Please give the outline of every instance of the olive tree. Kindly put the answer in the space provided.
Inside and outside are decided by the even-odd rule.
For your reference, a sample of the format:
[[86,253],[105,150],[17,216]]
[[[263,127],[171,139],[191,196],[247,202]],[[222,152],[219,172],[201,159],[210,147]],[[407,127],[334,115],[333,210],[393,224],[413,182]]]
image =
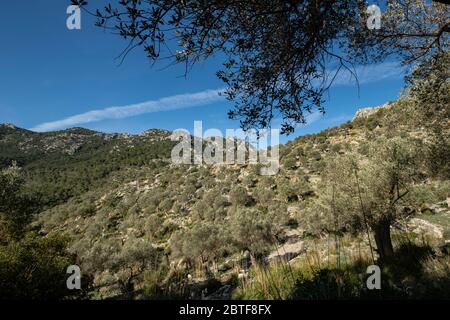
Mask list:
[[80,5],[98,18],[98,26],[108,29],[129,41],[120,58],[125,58],[132,49],[142,46],[152,62],[164,60],[174,64],[183,62],[187,73],[196,62],[215,56],[223,57],[223,68],[216,74],[227,86],[224,95],[236,104],[229,114],[230,118],[239,120],[243,129],[268,127],[274,118],[281,118],[283,133],[291,133],[297,124],[306,122],[306,115],[314,109],[324,111],[323,97],[340,72],[345,71],[356,77],[353,63],[381,60],[391,55],[400,56],[408,63],[429,58],[434,52],[445,51],[448,46],[449,19],[446,5],[436,2],[426,7],[421,0],[387,0],[380,30],[369,30],[366,24],[368,17],[366,0],[211,0],[207,1],[195,0],[128,0],[112,1],[102,10],[90,11],[86,0],[72,0],[73,4]]
[[[322,190],[325,208],[324,212],[330,218],[322,220],[330,222],[329,229],[336,231],[361,229],[372,233],[375,240],[377,251],[381,259],[390,258],[394,252],[391,237],[391,226],[397,221],[403,217],[406,196],[411,188],[415,177],[415,148],[413,144],[406,140],[398,138],[388,140],[383,137],[371,144],[369,156],[361,158],[355,155],[346,155],[338,157],[328,163],[323,179],[329,185]],[[311,217],[322,219],[319,215]]]

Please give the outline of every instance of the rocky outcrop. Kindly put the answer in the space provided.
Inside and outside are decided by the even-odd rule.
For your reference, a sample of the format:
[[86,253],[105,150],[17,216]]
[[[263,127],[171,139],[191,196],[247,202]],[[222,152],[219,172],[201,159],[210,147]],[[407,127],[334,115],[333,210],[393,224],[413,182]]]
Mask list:
[[6,128],[14,130],[18,128],[14,125],[10,123],[4,123],[6,124],[2,124],[1,126]]
[[286,232],[287,241],[266,257],[266,263],[278,263],[284,261],[289,261],[295,258],[301,254],[305,252],[305,247],[303,239],[303,231],[299,230],[290,230]]
[[390,105],[386,103],[386,104],[380,106],[374,107],[372,107],[362,108],[358,110],[352,120],[353,121],[357,119],[363,118],[363,119],[367,118],[382,109],[386,109],[390,107]]
[[443,239],[443,228],[432,223],[419,218],[412,218],[408,223],[408,227],[414,232],[418,234],[421,234],[430,236],[437,239]]

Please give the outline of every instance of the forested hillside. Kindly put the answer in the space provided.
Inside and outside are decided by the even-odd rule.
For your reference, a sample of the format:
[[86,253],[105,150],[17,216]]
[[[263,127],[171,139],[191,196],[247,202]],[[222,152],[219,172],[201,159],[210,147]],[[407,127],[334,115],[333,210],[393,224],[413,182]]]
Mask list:
[[[169,140],[170,133],[162,130],[150,130],[139,135],[105,134],[79,128],[49,133],[36,133],[8,125],[0,126],[0,154],[4,195],[11,190],[20,197],[19,202],[29,201],[29,223],[18,231],[40,239],[8,241],[12,223],[2,217],[2,244],[0,262],[4,265],[19,254],[12,246],[23,246],[25,241],[62,241],[56,246],[61,257],[54,265],[57,271],[67,264],[80,264],[85,286],[84,297],[99,298],[238,298],[291,299],[381,297],[365,288],[366,266],[377,263],[383,267],[383,297],[449,297],[450,186],[449,107],[448,85],[424,102],[423,91],[414,86],[398,100],[380,107],[359,112],[352,121],[316,134],[300,137],[280,147],[280,172],[273,176],[261,176],[257,165],[175,165],[170,162],[170,152],[175,143]],[[2,278],[8,280],[20,265],[8,266]],[[28,292],[16,287],[16,296],[26,296]],[[14,179],[21,179],[20,186],[13,183]]]

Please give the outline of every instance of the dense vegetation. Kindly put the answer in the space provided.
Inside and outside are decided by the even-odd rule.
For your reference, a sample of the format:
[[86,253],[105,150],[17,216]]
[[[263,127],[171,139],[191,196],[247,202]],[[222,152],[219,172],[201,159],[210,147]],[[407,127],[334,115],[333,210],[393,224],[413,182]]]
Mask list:
[[89,287],[89,276],[85,278],[83,291],[70,292],[66,286],[66,268],[70,265],[76,263],[76,256],[67,250],[68,239],[59,235],[51,235],[44,238],[34,230],[30,229],[28,225],[36,208],[32,199],[22,195],[21,190],[23,186],[20,170],[14,163],[10,168],[3,170],[0,174],[0,286],[0,299],[46,299],[79,298],[85,294]]
[[[424,79],[417,73],[400,99],[355,117],[352,121],[317,134],[300,137],[281,147],[281,170],[276,176],[261,176],[257,165],[174,165],[169,160],[172,142],[165,131],[153,130],[136,136],[102,134],[83,129],[73,129],[50,133],[36,133],[6,125],[0,126],[0,153],[2,168],[0,179],[0,279],[1,297],[54,298],[225,298],[303,299],[354,298],[394,298],[449,297],[450,261],[448,245],[450,238],[450,215],[448,205],[450,190],[448,118],[450,103],[448,81],[441,88],[435,84],[443,77],[438,68]],[[383,289],[379,292],[368,291],[365,285],[365,267],[375,263],[382,267]],[[80,265],[83,276],[83,291],[74,293],[65,289],[66,267],[73,264]]]

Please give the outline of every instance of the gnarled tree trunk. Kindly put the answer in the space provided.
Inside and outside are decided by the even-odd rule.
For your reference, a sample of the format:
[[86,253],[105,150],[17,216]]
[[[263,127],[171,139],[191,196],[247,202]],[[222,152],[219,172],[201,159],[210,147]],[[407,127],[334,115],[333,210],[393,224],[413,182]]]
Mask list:
[[383,260],[387,258],[392,257],[394,253],[391,237],[390,228],[390,221],[383,221],[373,226],[374,236],[376,242],[377,250],[381,259]]

